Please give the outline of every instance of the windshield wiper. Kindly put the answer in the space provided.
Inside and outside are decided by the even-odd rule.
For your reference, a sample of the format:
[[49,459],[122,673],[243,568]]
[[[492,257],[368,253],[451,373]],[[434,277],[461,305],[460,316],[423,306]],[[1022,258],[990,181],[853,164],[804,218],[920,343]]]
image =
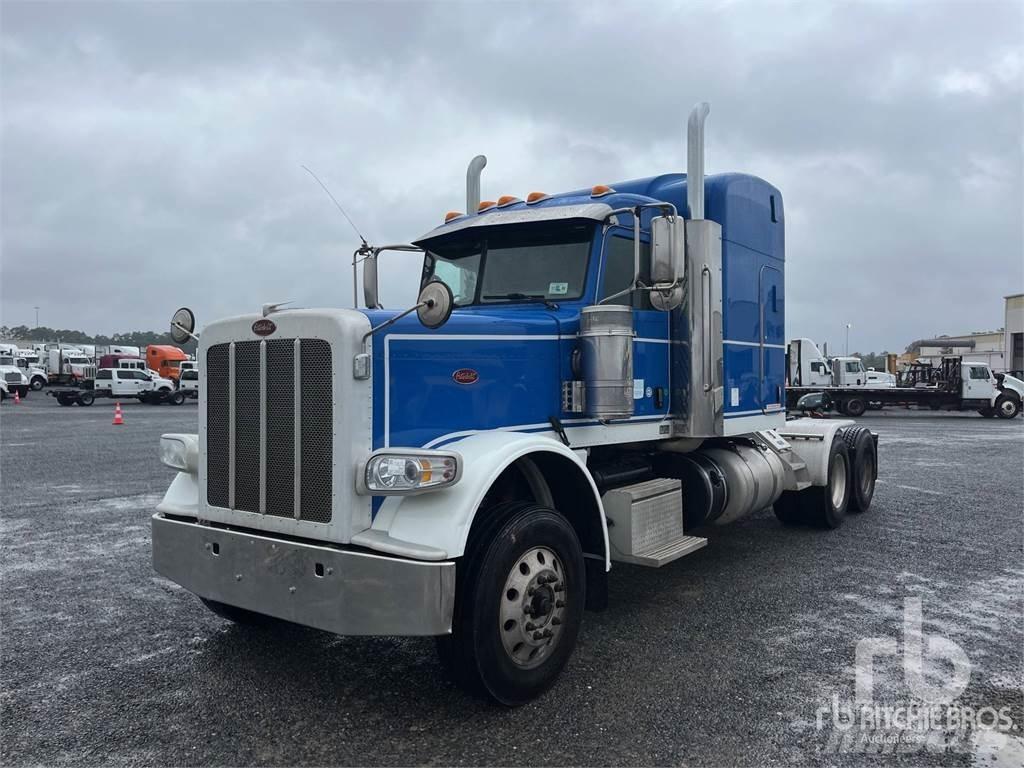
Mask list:
[[486,295],[482,297],[485,299],[506,299],[515,300],[538,299],[542,299],[547,298],[542,294],[529,294],[514,292],[509,293],[492,295]]
[[492,295],[484,295],[482,298],[486,300],[501,299],[528,301],[542,301],[548,309],[557,310],[559,306],[542,294],[527,294],[515,292]]

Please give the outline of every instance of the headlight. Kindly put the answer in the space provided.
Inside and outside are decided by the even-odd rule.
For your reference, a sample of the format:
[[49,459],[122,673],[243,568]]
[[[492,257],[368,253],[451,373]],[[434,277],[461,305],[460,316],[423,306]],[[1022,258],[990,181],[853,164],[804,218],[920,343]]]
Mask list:
[[461,456],[454,452],[431,451],[403,452],[385,450],[376,453],[367,461],[359,478],[358,489],[361,494],[388,495],[413,494],[452,485],[461,477]]
[[198,475],[198,436],[190,434],[166,434],[160,437],[160,459],[163,464],[173,469]]

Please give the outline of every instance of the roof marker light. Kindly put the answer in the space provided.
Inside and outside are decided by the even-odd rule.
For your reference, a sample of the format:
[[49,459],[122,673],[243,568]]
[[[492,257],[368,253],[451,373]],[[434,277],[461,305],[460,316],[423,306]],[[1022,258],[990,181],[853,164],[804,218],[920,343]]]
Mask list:
[[478,207],[478,212],[482,212],[496,206],[495,201],[481,201]]
[[511,195],[504,195],[498,198],[497,205],[499,207],[504,207],[513,204],[517,202],[521,202],[521,200]]
[[457,218],[464,215],[462,212],[456,211],[449,211],[444,218],[445,223],[447,223],[453,219]]
[[550,197],[547,193],[535,191],[530,193],[527,197],[526,201],[527,205],[536,203],[549,198]]
[[601,197],[610,194],[615,193],[615,190],[609,186],[605,185],[596,185],[592,187],[591,193],[591,197]]

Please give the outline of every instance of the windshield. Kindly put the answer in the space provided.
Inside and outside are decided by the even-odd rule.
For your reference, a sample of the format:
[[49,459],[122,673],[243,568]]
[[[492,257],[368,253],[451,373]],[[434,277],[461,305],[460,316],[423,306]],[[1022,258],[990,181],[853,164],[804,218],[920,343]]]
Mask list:
[[452,289],[456,306],[538,300],[570,300],[580,298],[584,292],[590,246],[595,226],[591,222],[550,224],[552,223],[474,229],[456,233],[429,245],[424,263],[423,284],[433,278],[442,280]]
[[90,363],[89,359],[85,357],[70,357],[66,359],[68,363],[79,365],[86,364]]

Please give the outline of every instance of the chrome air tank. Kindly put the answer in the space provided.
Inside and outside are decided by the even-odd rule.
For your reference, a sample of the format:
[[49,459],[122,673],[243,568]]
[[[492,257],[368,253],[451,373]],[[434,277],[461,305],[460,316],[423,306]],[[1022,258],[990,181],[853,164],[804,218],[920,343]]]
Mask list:
[[633,315],[631,307],[616,305],[598,305],[584,308],[581,312],[579,335],[582,359],[582,374],[585,392],[585,413],[590,417],[605,420],[630,418],[634,412],[633,383]]

